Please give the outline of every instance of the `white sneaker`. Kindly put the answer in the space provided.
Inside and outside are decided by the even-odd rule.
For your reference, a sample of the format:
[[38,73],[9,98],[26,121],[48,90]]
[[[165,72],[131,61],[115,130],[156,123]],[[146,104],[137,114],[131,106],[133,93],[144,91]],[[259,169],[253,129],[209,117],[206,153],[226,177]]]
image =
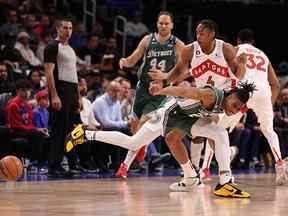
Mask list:
[[282,160],[283,161],[277,162],[276,166],[275,164],[276,174],[276,184],[279,185],[283,185],[287,183],[288,181],[287,171],[287,167],[286,162]]
[[173,183],[169,186],[169,187],[171,191],[187,192],[189,191],[193,188],[197,187],[199,183],[200,182],[198,177],[191,177],[187,178],[183,178],[181,181]]

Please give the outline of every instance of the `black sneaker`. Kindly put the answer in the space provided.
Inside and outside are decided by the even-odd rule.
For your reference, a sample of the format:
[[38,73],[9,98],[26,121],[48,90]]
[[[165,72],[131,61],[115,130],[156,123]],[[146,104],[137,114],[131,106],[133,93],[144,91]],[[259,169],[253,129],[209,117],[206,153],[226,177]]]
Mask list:
[[57,178],[72,177],[73,175],[72,173],[66,170],[61,166],[58,167],[53,169],[49,169],[47,174],[49,178],[50,177],[53,178]]

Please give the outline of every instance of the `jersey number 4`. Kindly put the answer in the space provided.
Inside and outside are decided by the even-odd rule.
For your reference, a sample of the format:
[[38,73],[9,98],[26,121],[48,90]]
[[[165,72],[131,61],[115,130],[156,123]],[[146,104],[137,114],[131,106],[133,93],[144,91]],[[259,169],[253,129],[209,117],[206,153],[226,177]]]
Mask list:
[[162,60],[159,62],[158,63],[157,58],[153,58],[150,62],[151,69],[160,69],[161,71],[165,71],[166,69],[166,60]]
[[246,67],[250,69],[254,69],[265,72],[266,71],[264,66],[265,64],[265,60],[262,56],[251,54],[246,54],[247,56],[247,60]]

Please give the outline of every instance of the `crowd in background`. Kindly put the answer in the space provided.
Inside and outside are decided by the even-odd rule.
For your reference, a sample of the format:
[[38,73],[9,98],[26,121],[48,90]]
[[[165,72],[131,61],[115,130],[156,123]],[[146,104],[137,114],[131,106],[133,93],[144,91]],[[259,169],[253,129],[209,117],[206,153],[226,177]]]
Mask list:
[[[43,64],[44,49],[55,37],[55,26],[59,15],[52,1],[39,1],[37,5],[31,1],[9,1],[5,4],[0,1],[5,7],[1,7],[0,32],[0,157],[11,154],[30,160],[29,171],[45,172],[50,143],[49,136],[49,96],[46,87]],[[114,33],[108,18],[98,18],[96,23],[88,33],[76,13],[73,24],[73,32],[70,43],[77,55],[77,64],[80,94],[83,102],[83,108],[79,114],[79,118],[75,120],[75,125],[81,122],[92,127],[108,130],[118,130],[127,134],[131,134],[130,125],[130,112],[134,95],[134,91],[137,81],[137,66],[124,71],[119,69],[118,64],[120,57],[120,48],[117,36]],[[230,135],[231,145],[237,146],[239,153],[232,165],[236,168],[246,169],[251,168],[272,167],[272,157],[267,142],[259,130],[259,126],[256,115],[250,109]],[[101,143],[91,143],[76,148],[76,156],[74,165],[70,168],[73,173],[107,171],[107,169],[117,169],[122,161],[126,151],[121,148]],[[280,138],[281,151],[284,156],[288,156],[288,82],[286,78],[288,71],[287,63],[282,62],[279,67],[281,71],[282,88],[278,99],[275,105],[274,127]],[[129,17],[126,30],[128,36],[126,52],[130,54],[143,36],[152,31],[142,22],[141,11],[136,11]],[[159,138],[149,149],[148,160],[168,151],[163,139]],[[174,162],[170,160],[165,166],[176,166]],[[191,80],[187,80],[185,84],[192,85]],[[70,9],[76,6],[77,2],[70,5]]]

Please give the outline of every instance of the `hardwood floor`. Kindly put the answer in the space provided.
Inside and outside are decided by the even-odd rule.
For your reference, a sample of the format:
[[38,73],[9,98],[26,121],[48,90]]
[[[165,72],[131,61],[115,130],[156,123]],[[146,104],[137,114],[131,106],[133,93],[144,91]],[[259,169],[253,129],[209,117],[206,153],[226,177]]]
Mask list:
[[216,176],[202,188],[196,188],[190,192],[169,192],[168,185],[179,178],[175,177],[149,177],[131,178],[125,181],[114,179],[89,179],[53,181],[34,181],[30,182],[22,181],[14,183],[8,182],[0,182],[0,216],[62,216],[66,215],[73,216],[111,215],[120,216],[124,215],[131,216],[161,215],[170,216],[186,216],[190,215],[221,216],[245,215],[250,216],[286,216],[288,211],[288,186],[275,186],[274,179],[274,174],[248,174],[236,176],[236,180],[242,188],[251,193],[251,199],[234,199],[215,197],[212,192],[217,180]]

